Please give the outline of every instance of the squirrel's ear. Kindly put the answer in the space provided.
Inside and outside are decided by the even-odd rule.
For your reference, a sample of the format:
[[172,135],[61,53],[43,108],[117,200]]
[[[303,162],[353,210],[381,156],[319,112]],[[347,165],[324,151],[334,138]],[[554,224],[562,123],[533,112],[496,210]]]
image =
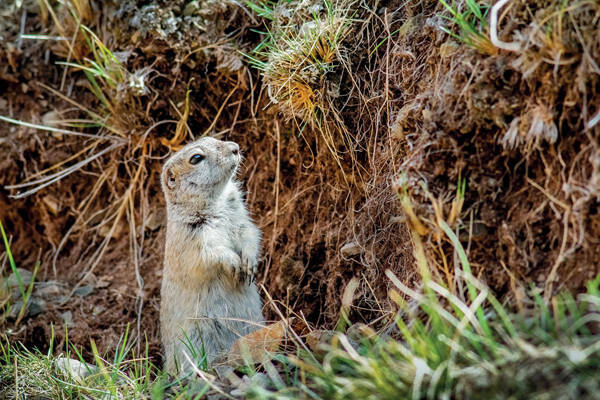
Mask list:
[[171,168],[170,168],[165,171],[164,180],[165,178],[165,183],[169,189],[173,189],[175,188],[177,183],[176,180],[175,175],[172,170]]

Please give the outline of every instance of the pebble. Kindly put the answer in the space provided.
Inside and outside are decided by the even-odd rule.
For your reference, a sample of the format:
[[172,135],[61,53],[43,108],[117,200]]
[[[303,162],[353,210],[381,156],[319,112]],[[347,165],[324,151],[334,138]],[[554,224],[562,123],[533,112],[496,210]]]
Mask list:
[[53,127],[55,128],[59,126],[60,119],[61,119],[59,114],[56,110],[52,110],[42,115],[42,124],[46,126]]
[[67,326],[68,327],[74,326],[73,325],[73,316],[71,311],[67,311],[60,314],[61,317]]
[[58,282],[54,281],[49,281],[47,282],[40,282],[36,284],[36,288],[35,293],[37,296],[42,297],[49,300],[58,298],[63,292],[63,290]]
[[89,295],[93,292],[94,286],[92,285],[83,285],[85,286],[81,286],[74,291],[74,294],[81,297],[85,297]]
[[29,306],[27,316],[32,317],[40,314],[47,309],[46,303],[44,300],[37,298],[31,298],[29,304]]
[[344,244],[340,250],[341,254],[346,257],[349,257],[357,255],[361,253],[362,249],[359,243],[357,242],[350,242],[345,244]]
[[67,377],[71,377],[75,380],[81,381],[87,377],[94,374],[98,372],[98,368],[94,365],[82,362],[78,360],[72,359],[65,357],[58,357],[55,361],[55,367],[58,372]]
[[[19,275],[24,288],[27,288],[33,279],[33,273],[29,271],[22,268],[16,268]],[[6,284],[8,288],[18,287],[18,280],[17,276],[13,271],[6,280]]]
[[[32,317],[38,315],[46,310],[47,306],[45,301],[41,299],[37,298],[31,297],[28,302],[26,306],[25,317]],[[11,306],[8,317],[11,319],[17,319],[20,311],[23,305],[23,300],[18,300]]]
[[106,310],[106,307],[102,305],[97,305],[93,307],[92,314],[95,316],[97,316]]

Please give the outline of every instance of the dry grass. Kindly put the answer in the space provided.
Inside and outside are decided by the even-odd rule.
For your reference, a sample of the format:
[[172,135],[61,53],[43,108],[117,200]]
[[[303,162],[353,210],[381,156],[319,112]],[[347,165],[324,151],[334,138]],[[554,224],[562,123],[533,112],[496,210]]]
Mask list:
[[251,4],[266,21],[264,39],[249,57],[252,65],[261,71],[269,99],[287,120],[293,120],[302,133],[307,128],[320,132],[326,144],[341,168],[341,155],[337,145],[342,142],[350,151],[351,157],[356,147],[355,138],[348,132],[339,109],[339,102],[341,87],[340,75],[352,72],[346,68],[348,61],[348,50],[343,43],[352,28],[352,24],[359,22],[354,20],[354,2],[342,1],[317,0],[309,2],[291,2]]

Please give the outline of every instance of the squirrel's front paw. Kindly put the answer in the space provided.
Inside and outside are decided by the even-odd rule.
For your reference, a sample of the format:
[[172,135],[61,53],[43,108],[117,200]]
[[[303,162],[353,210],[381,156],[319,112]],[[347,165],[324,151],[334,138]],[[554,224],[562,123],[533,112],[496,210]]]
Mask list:
[[256,260],[252,259],[249,258],[243,255],[242,256],[241,258],[242,262],[242,268],[244,276],[244,282],[249,284],[254,281],[255,275],[257,271],[257,264]]
[[224,271],[231,277],[234,282],[240,281],[244,279],[244,271],[243,264],[241,258],[234,252],[228,251],[224,254],[222,254],[222,259],[221,263]]

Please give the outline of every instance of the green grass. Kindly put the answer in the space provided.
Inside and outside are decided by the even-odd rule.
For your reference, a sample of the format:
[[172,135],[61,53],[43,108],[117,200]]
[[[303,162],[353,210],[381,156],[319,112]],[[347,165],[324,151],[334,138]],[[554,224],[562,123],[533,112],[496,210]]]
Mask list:
[[81,378],[64,373],[57,368],[56,361],[60,356],[85,362],[80,351],[67,340],[67,349],[65,353],[55,356],[54,337],[51,338],[49,349],[46,353],[26,348],[18,344],[11,344],[5,339],[0,342],[0,398],[7,399],[38,398],[65,399],[100,398],[135,398],[158,399],[168,398],[189,399],[199,398],[211,387],[205,383],[171,380],[149,360],[147,345],[144,354],[135,354],[133,343],[129,338],[127,330],[123,335],[116,349],[105,354],[101,354],[92,340],[92,348],[94,359],[87,370],[88,376]]
[[[311,12],[285,0],[277,2],[271,1],[248,1],[247,5],[258,16],[264,19],[265,31],[259,33],[263,35],[263,41],[249,54],[245,54],[251,65],[260,71],[269,89],[269,96],[286,117],[300,121],[302,125],[321,125],[331,111],[331,99],[322,84],[330,79],[327,75],[337,69],[343,61],[341,42],[348,33],[352,18],[349,11],[329,1],[324,1],[324,10]],[[275,7],[286,8],[293,17],[285,25],[276,19]]]
[[[18,326],[20,322],[23,318],[27,310],[27,306],[33,290],[35,280],[40,264],[39,260],[35,265],[31,281],[27,287],[25,287],[18,269],[15,262],[10,248],[9,241],[4,229],[2,222],[0,222],[0,231],[3,241],[6,253],[12,273],[15,275],[22,301],[22,305],[20,309],[15,322],[15,326]],[[0,323],[3,323],[11,307],[12,301],[10,293],[6,293],[7,298],[2,301],[3,305],[2,320],[1,318]]]
[[340,96],[340,85],[339,78],[343,71],[350,73],[348,65],[349,54],[344,42],[356,21],[355,16],[357,12],[354,0],[326,0],[322,3],[314,3],[312,8],[301,2],[262,0],[253,0],[246,2],[250,9],[259,17],[263,19],[264,31],[259,32],[264,39],[248,54],[244,54],[251,66],[259,70],[271,103],[283,118],[294,123],[298,129],[299,136],[307,132],[313,132],[320,135],[339,167],[343,170],[338,146],[341,141],[350,149],[355,147],[355,138],[347,129],[340,114],[338,100]]
[[492,55],[497,54],[497,49],[491,42],[489,36],[489,27],[487,19],[487,14],[490,7],[482,4],[475,0],[466,0],[464,2],[457,2],[453,0],[451,4],[444,0],[438,0],[450,15],[439,15],[457,27],[460,32],[456,33],[451,29],[441,27],[443,31],[456,39],[480,51],[485,54]]

